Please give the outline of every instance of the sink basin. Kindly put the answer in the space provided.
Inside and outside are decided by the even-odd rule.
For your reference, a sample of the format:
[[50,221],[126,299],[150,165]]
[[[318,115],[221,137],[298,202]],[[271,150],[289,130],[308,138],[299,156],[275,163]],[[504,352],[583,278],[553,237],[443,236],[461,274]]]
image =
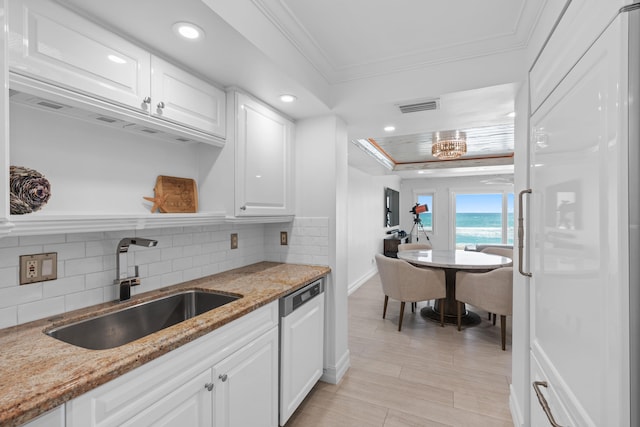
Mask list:
[[117,347],[176,324],[236,300],[240,296],[233,296],[210,292],[191,290],[125,308],[120,310],[49,330],[45,334],[70,344],[88,349],[99,350]]

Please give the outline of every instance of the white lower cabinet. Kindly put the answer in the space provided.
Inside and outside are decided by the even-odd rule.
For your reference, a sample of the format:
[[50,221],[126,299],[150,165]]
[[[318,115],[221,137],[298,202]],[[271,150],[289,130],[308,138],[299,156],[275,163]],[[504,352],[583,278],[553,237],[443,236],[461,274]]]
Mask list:
[[45,413],[25,424],[21,427],[65,427],[65,409],[64,404]]
[[216,427],[224,426],[229,427],[244,427],[248,426],[257,427],[278,426],[278,329],[274,328],[246,347],[230,356],[214,367],[215,390],[214,417]]
[[66,427],[151,426],[197,427],[204,426],[278,426],[278,311],[277,302],[273,302],[200,338],[66,403]]

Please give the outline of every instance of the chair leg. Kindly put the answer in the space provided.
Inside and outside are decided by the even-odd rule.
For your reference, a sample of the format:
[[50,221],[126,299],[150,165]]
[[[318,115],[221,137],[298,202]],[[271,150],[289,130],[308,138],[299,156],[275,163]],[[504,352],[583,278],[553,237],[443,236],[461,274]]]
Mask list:
[[493,313],[489,312],[488,313],[488,319],[490,322],[492,317],[491,314]]
[[385,295],[384,303],[383,314],[382,318],[385,319],[386,315],[387,308],[389,296]]
[[462,306],[462,302],[457,301],[456,303],[457,313],[457,328],[459,332],[461,329],[461,316]]
[[417,303],[416,302],[412,302],[411,305],[411,309],[412,313],[415,313],[415,310],[417,306]]
[[444,327],[444,315],[445,299],[442,299],[441,302],[440,319],[441,328],[442,327]]
[[405,302],[401,302],[400,316],[399,321],[398,327],[398,331],[401,331],[402,324],[404,312],[405,306]]
[[502,348],[503,351],[506,351],[506,316],[501,314],[500,319]]
[[492,323],[494,327],[496,324],[496,315],[497,314],[493,313],[493,318]]

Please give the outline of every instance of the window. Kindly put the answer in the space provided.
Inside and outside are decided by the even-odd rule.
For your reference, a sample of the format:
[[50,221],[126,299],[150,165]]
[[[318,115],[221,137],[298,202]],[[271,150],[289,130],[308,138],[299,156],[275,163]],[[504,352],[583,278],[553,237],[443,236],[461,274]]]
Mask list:
[[455,194],[455,248],[463,248],[467,245],[476,244],[513,244],[514,234],[514,202],[513,193],[475,193],[471,194]]

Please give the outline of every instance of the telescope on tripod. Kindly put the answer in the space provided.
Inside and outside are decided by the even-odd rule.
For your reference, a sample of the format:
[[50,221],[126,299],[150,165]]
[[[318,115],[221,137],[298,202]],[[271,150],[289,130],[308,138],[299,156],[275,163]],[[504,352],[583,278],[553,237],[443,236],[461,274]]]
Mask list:
[[410,211],[414,216],[413,225],[409,234],[411,237],[417,225],[416,242],[420,241],[419,240],[419,236],[421,230],[427,240],[430,244],[430,240],[422,224],[422,221],[419,215],[422,213],[428,212],[428,208],[427,205],[421,205],[417,202]]

